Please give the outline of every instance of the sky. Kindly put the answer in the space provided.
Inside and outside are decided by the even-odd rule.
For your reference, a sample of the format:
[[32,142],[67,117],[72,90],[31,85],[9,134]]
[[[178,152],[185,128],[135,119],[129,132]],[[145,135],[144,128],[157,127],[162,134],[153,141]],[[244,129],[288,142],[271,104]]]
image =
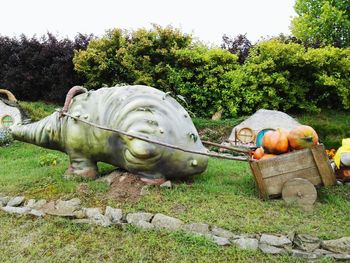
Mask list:
[[72,38],[79,33],[88,34],[92,33],[97,36],[102,36],[107,29],[118,28],[130,30],[136,30],[140,28],[151,28],[153,23],[163,26],[169,25],[181,29],[183,33],[191,34],[197,39],[211,45],[220,45],[224,34],[233,37],[239,34],[246,34],[249,40],[254,43],[263,37],[276,36],[281,33],[290,34],[290,20],[296,15],[293,8],[295,0],[175,0],[123,0],[102,0],[96,1],[84,0],[3,0],[0,3],[0,35],[13,37],[23,33],[28,36],[41,36],[47,32],[51,32],[58,36]]

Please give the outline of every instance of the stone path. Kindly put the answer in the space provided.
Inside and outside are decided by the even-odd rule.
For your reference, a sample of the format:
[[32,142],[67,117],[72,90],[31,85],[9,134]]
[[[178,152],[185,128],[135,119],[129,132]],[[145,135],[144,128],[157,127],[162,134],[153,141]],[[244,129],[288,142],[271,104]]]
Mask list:
[[7,196],[0,196],[0,208],[3,212],[20,215],[31,215],[37,217],[43,217],[47,215],[66,217],[72,219],[73,222],[81,224],[93,224],[105,227],[113,225],[119,225],[123,228],[130,224],[145,230],[155,230],[182,231],[196,235],[203,236],[220,246],[229,246],[233,245],[245,250],[259,250],[264,253],[269,254],[287,254],[309,260],[317,259],[327,257],[342,261],[350,261],[350,237],[344,237],[333,240],[322,240],[317,237],[306,235],[292,233],[288,235],[262,233],[264,234],[237,234],[225,229],[212,225],[200,222],[190,223],[187,224],[176,218],[159,213],[155,214],[144,212],[137,212],[125,214],[120,209],[107,206],[103,212],[101,208],[86,208],[81,206],[81,201],[77,198],[67,200],[47,201],[43,199],[39,200],[30,199],[26,201],[24,196],[11,197]]

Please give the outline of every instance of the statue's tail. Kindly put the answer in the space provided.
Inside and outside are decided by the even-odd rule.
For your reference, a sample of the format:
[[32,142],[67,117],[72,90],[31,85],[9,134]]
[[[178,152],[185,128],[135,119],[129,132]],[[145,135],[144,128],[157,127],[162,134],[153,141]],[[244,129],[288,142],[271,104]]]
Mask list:
[[61,138],[59,114],[56,112],[49,116],[39,121],[32,123],[24,125],[15,125],[9,128],[12,134],[14,139],[30,143],[47,148],[51,149],[62,150],[62,142]]

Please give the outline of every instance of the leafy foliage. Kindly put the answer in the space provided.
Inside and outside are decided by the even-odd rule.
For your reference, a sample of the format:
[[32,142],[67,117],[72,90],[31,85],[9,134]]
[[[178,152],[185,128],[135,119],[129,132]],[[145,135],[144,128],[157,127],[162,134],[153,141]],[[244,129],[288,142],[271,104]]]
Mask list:
[[238,60],[240,64],[243,64],[248,56],[250,48],[253,46],[246,36],[246,34],[244,35],[240,34],[233,39],[226,35],[225,34],[222,38],[223,42],[221,46],[221,48],[228,50],[231,53],[238,55]]
[[22,34],[19,39],[0,36],[0,86],[10,90],[21,100],[30,100],[30,101],[43,99],[54,102],[62,102],[67,92],[71,87],[84,81],[74,72],[72,60],[73,56],[73,49],[84,49],[92,36],[81,35],[77,35],[74,41],[67,39],[58,40],[53,34],[49,33],[39,39],[35,37],[29,38]]
[[297,0],[295,6],[295,11],[299,16],[293,19],[292,24],[292,31],[295,36],[299,38],[308,45],[316,46],[325,45],[332,45],[336,47],[350,47],[350,10],[348,1],[338,0]]

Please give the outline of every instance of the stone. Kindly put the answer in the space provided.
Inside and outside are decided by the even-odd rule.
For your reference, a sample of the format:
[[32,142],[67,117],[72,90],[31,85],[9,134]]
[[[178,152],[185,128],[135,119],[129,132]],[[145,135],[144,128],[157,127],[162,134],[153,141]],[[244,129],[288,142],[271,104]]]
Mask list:
[[78,219],[82,219],[86,217],[86,215],[84,211],[82,210],[77,210],[73,212],[73,216]]
[[31,209],[29,213],[31,215],[33,215],[37,217],[41,217],[45,216],[45,213],[41,211],[35,209]]
[[102,214],[102,212],[100,208],[83,208],[83,211],[86,217],[88,218],[92,218],[96,216],[97,215]]
[[179,219],[168,216],[158,213],[153,218],[151,223],[157,228],[163,228],[171,230],[177,230],[181,229],[184,223],[180,220]]
[[1,209],[6,212],[12,214],[16,214],[20,215],[27,214],[31,211],[31,209],[27,207],[17,207],[5,206],[7,207],[2,207]]
[[25,198],[26,197],[21,196],[17,196],[17,197],[12,198],[8,201],[7,206],[11,207],[15,207],[19,206],[24,202]]
[[6,206],[7,204],[11,198],[12,197],[6,196],[1,196],[0,199],[0,208],[2,206]]
[[316,237],[309,235],[303,234],[299,234],[295,236],[294,241],[293,241],[295,246],[299,249],[309,252],[311,252],[320,247],[321,241],[318,237]]
[[34,209],[38,209],[38,210],[42,208],[47,202],[45,199],[41,199],[35,202],[35,204],[31,207]]
[[300,257],[305,259],[309,259],[310,260],[320,258],[320,255],[316,254],[317,253],[303,251],[295,249],[292,249],[291,251],[291,255],[295,257]]
[[98,208],[84,208],[83,211],[88,219],[91,219],[94,224],[99,225],[106,227],[111,225],[111,221],[109,218],[109,217],[102,215],[102,213],[100,209]]
[[102,178],[97,179],[97,181],[105,182],[110,186],[114,182],[118,175],[119,175],[121,174],[117,172],[113,172],[111,173],[106,176],[100,177]]
[[259,243],[257,239],[253,238],[240,238],[238,239],[232,240],[232,243],[239,247],[240,248],[246,250],[257,250],[259,245]]
[[32,207],[36,202],[36,200],[34,199],[29,199],[24,206],[27,207],[32,208]]
[[350,255],[340,254],[330,253],[332,254],[327,254],[326,257],[330,257],[336,259],[338,261],[344,261],[349,262],[350,260]]
[[286,251],[282,248],[277,247],[269,245],[264,243],[260,243],[259,246],[259,248],[263,253],[268,254],[284,254]]
[[48,202],[44,199],[41,199],[37,201],[34,199],[30,199],[25,205],[25,206],[30,208],[39,210],[43,208],[42,207]]
[[216,226],[214,226],[213,228],[212,226],[211,234],[215,235],[216,236],[222,237],[230,239],[237,239],[241,237],[237,235],[236,235],[230,231],[226,230],[222,228],[220,228]]
[[327,250],[323,249],[316,249],[313,251],[312,252],[316,254],[321,255],[333,254],[334,253]]
[[172,186],[172,184],[170,180],[167,180],[167,181],[161,184],[160,187],[163,188],[171,188]]
[[[45,199],[45,201],[41,201],[40,205],[37,206],[42,208],[36,209],[42,211],[47,214],[52,215],[66,217],[75,217],[74,213],[78,210],[80,210],[80,206],[81,202],[79,198],[73,198],[73,199],[65,201],[61,200],[57,200],[56,205],[54,201],[47,203]],[[36,207],[36,204],[33,206]]]
[[336,253],[350,254],[350,237],[343,237],[338,239],[332,240],[326,240],[321,242],[321,246],[325,249]]
[[264,243],[272,246],[281,247],[291,246],[292,244],[292,242],[285,236],[277,236],[266,234],[262,234],[260,240],[261,243]]
[[183,225],[183,229],[184,231],[197,233],[204,234],[208,234],[210,233],[209,226],[208,224],[202,223],[190,223],[192,224],[187,224]]
[[209,235],[204,235],[216,244],[220,246],[226,246],[231,245],[231,243],[229,239],[224,237],[214,236],[216,235],[207,234]]
[[136,227],[146,230],[154,229],[155,227],[152,223],[144,221],[139,221],[133,225],[137,226]]
[[122,218],[123,214],[122,215],[122,210],[120,209],[113,208],[109,206],[106,206],[105,212],[105,216],[107,216],[113,224],[117,223],[121,223],[122,222]]
[[137,212],[135,213],[131,213],[127,214],[126,219],[127,223],[134,224],[138,223],[140,221],[150,222],[153,216],[153,214],[144,212]]

